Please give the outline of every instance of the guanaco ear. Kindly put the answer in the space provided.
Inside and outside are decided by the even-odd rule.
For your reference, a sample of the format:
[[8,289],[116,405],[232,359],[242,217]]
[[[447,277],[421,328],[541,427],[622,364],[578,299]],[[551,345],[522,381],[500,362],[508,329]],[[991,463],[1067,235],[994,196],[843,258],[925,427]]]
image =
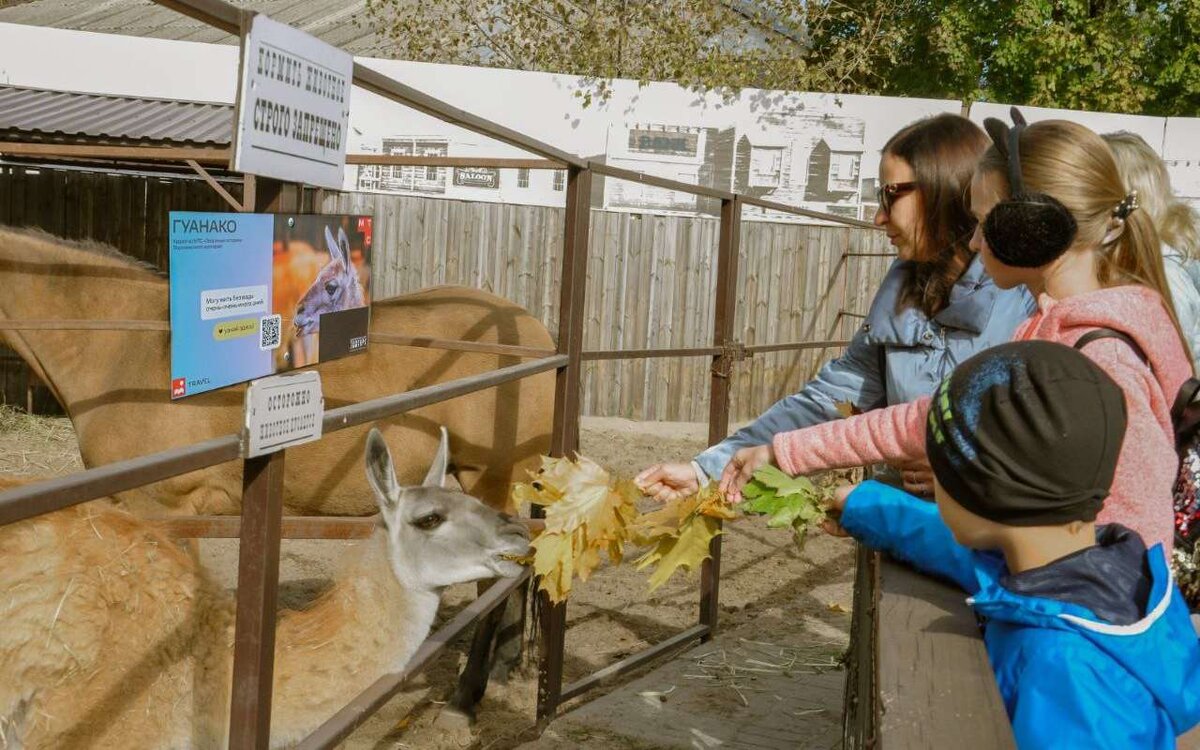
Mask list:
[[356,283],[358,279],[356,267],[350,258],[350,244],[349,239],[344,229],[339,226],[338,233],[338,242],[339,248],[342,254],[343,264],[343,273],[347,278],[349,283]]
[[[347,263],[348,253],[344,254],[338,242],[334,236],[328,225],[325,228],[325,237],[330,255],[331,263],[340,260],[344,263]],[[339,228],[339,231],[344,238],[344,231]]]
[[440,444],[436,455],[423,482],[423,486],[440,488],[444,487],[449,460],[448,430],[442,425],[440,431]]
[[382,511],[390,511],[398,505],[402,491],[397,480],[389,450],[379,430],[373,427],[367,437],[365,457],[365,467],[368,480],[375,493],[377,501]]

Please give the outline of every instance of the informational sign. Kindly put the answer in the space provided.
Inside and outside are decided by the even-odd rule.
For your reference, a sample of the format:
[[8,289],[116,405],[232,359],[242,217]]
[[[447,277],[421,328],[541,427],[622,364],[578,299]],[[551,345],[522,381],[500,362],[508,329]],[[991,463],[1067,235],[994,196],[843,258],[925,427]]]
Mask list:
[[245,394],[243,447],[243,457],[251,458],[278,451],[284,448],[318,440],[322,435],[323,397],[319,373],[312,371],[261,378],[251,382]]
[[500,178],[499,169],[482,167],[455,167],[454,172],[454,185],[459,186],[498,189],[500,185]]
[[289,26],[259,14],[254,16],[243,42],[239,78],[239,89],[231,169],[241,172],[336,189],[342,188],[345,163],[353,60],[352,55]]
[[372,218],[365,216],[170,212],[171,398],[175,399],[365,351],[368,344]]

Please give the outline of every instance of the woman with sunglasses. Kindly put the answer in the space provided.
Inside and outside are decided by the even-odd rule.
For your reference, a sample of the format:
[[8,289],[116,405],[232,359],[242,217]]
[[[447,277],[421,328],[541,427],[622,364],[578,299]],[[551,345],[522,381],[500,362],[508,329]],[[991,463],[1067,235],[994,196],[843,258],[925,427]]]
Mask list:
[[[849,402],[858,412],[906,402],[930,394],[958,363],[986,348],[1010,340],[1017,326],[1035,312],[1035,300],[1022,288],[1005,291],[994,286],[969,244],[976,222],[964,203],[975,165],[990,141],[982,130],[964,117],[944,114],[912,123],[895,134],[883,148],[875,224],[884,228],[899,257],[884,278],[865,319],[843,355],[825,365],[814,380],[772,406],[754,422],[687,462],[661,463],[642,471],[635,480],[643,492],[664,502],[693,493],[710,479],[718,479],[740,448],[768,444],[775,434],[840,418],[838,403]],[[933,479],[924,461],[894,467],[892,478],[912,493],[930,496]]]

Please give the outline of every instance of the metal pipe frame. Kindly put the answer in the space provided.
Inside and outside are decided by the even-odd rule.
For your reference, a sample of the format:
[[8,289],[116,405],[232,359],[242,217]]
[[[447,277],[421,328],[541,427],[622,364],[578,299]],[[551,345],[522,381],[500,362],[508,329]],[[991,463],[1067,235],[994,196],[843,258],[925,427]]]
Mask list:
[[[0,526],[149,484],[178,475],[239,459],[241,435],[232,434],[194,444],[105,465],[0,492]],[[567,361],[564,355],[549,357],[403,393],[334,409],[325,414],[322,431],[330,432],[404,413],[415,409],[560,367]]]
[[[591,197],[592,171],[573,166],[568,170],[558,332],[558,350],[569,362],[557,372],[551,448],[551,455],[558,457],[574,455],[578,452],[582,347]],[[551,719],[561,702],[562,678],[566,623],[566,602],[552,603],[546,593],[535,585],[540,628],[537,703],[536,715],[539,722]],[[541,508],[534,508],[533,517],[542,517]]]
[[[345,540],[369,538],[377,527],[380,517],[378,513],[370,516],[353,517],[301,516],[283,516],[281,534],[283,539],[336,539]],[[147,519],[162,528],[168,535],[178,538],[237,538],[241,537],[242,519],[236,516],[160,516]],[[531,534],[539,531],[545,526],[541,521],[528,518],[519,518],[530,530]]]
[[[165,146],[86,144],[70,144],[47,142],[17,142],[0,141],[0,155],[16,158],[73,159],[112,161],[182,162],[210,166],[227,166],[232,152],[228,146]],[[552,170],[565,169],[566,164],[552,159],[497,157],[456,157],[418,156],[360,153],[346,155],[346,165],[462,167],[481,167],[511,169]]]

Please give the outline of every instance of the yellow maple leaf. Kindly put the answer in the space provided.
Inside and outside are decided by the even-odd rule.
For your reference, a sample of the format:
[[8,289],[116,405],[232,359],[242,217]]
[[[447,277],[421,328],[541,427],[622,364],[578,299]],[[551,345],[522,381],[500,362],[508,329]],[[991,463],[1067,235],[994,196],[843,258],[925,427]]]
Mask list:
[[709,544],[712,538],[721,533],[721,521],[733,519],[736,515],[735,509],[718,489],[716,483],[710,483],[693,495],[666,503],[662,508],[640,516],[634,526],[638,543],[652,545],[651,549],[638,560],[636,568],[640,570],[653,565],[657,566],[650,578],[650,591],[657,589],[678,569],[693,570],[709,557]]
[[694,570],[706,559],[710,558],[710,541],[721,532],[720,519],[694,512],[679,528],[677,536],[669,535],[660,536],[651,550],[638,560],[636,569],[641,570],[651,565],[657,565],[649,579],[651,593],[664,583],[679,569],[690,571]]
[[697,493],[697,512],[710,517],[726,520],[733,520],[737,515],[733,504],[729,502],[724,494],[720,492],[716,483],[711,482]]
[[[534,543],[534,569],[541,578],[541,588],[547,591],[553,601],[561,601],[569,594],[573,576],[585,581],[602,562],[601,552],[605,552],[615,564],[621,561],[630,523],[636,515],[635,503],[639,493],[634,485],[627,481],[612,481],[607,471],[589,459],[581,456],[575,460],[544,457],[541,470],[531,474],[533,482],[513,485],[513,499],[519,503],[530,502],[545,506],[545,532]],[[540,544],[541,537],[548,537]]]
[[699,495],[693,495],[664,503],[661,508],[639,515],[634,523],[635,537],[639,544],[655,544],[657,537],[677,535],[684,520],[695,513],[700,504]]
[[539,578],[540,588],[547,592],[551,601],[556,603],[564,600],[570,591],[574,570],[574,558],[571,535],[559,533],[543,532],[531,541],[531,545],[534,549],[534,572]]

